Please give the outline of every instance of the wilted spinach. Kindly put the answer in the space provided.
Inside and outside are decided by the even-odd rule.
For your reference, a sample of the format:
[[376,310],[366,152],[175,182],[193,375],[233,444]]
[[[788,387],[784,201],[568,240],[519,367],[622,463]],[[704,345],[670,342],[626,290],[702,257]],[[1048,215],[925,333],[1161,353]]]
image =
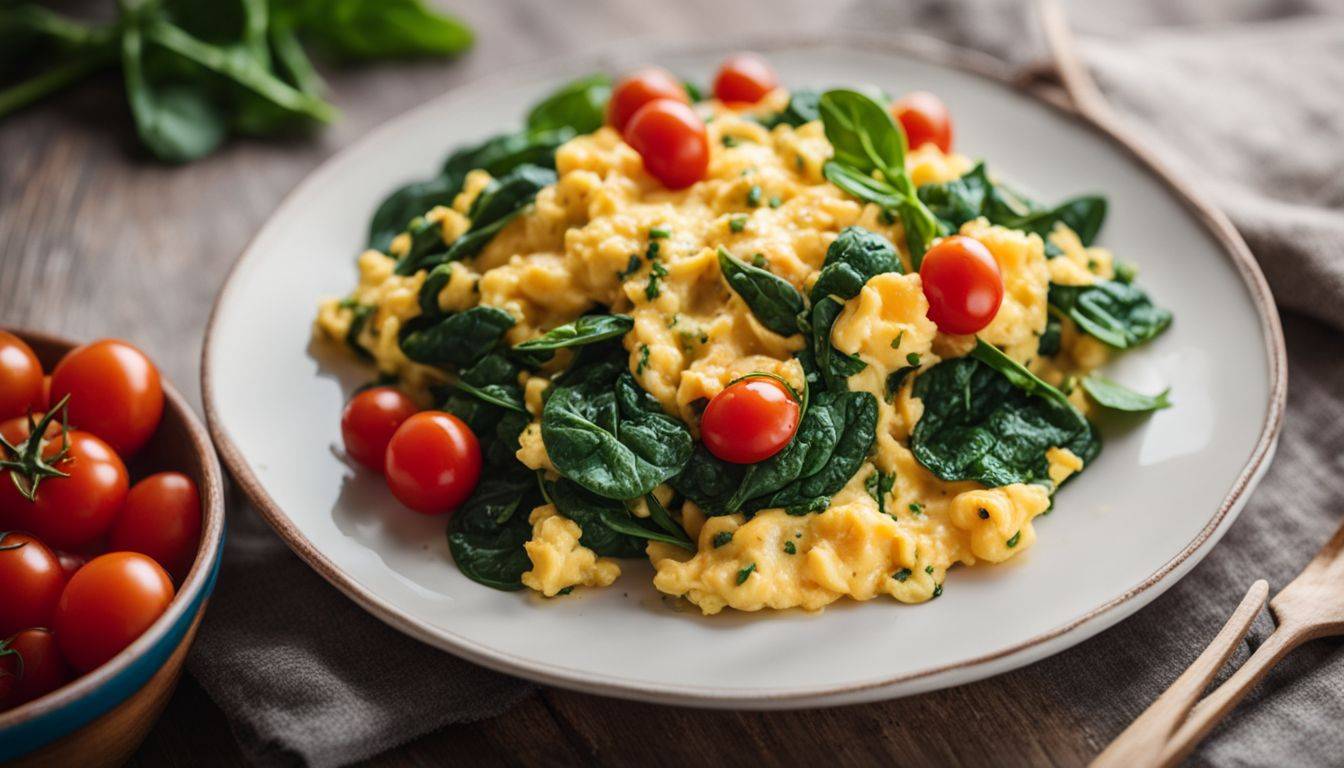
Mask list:
[[527,115],[526,124],[529,131],[541,131],[568,129],[578,134],[590,133],[601,127],[605,120],[605,109],[611,93],[611,77],[600,73],[587,76],[568,83],[534,106]]
[[992,488],[1015,483],[1050,483],[1045,450],[1055,446],[1069,449],[1087,464],[1100,452],[1100,440],[1093,428],[1062,394],[989,345],[980,342],[974,355],[943,361],[921,374],[914,383],[914,395],[924,402],[924,414],[911,433],[910,446],[917,460],[944,481],[974,480]]
[[[582,531],[581,544],[602,556],[625,558],[644,557],[645,540],[661,541],[694,550],[686,533],[667,518],[671,531],[653,528],[651,516],[648,522],[632,515],[624,502],[599,496],[589,492],[577,484],[562,477],[554,482],[543,480],[547,495],[563,516],[576,522]],[[650,503],[651,513],[656,509],[667,514],[655,500]]]
[[718,261],[722,275],[731,288],[742,298],[759,322],[774,333],[787,336],[799,333],[798,317],[805,307],[803,296],[787,281],[764,269],[742,262],[720,245],[718,252]]
[[982,216],[992,224],[1038,234],[1047,244],[1047,255],[1057,255],[1058,249],[1048,242],[1048,237],[1058,223],[1063,223],[1075,232],[1085,246],[1093,243],[1106,219],[1107,205],[1105,198],[1094,195],[1080,196],[1066,200],[1053,208],[1045,208],[1005,186],[990,180],[984,165],[980,163],[968,173],[951,182],[926,184],[919,187],[918,195],[939,220],[943,234],[955,233],[965,223]]
[[440,318],[420,316],[408,321],[401,331],[400,344],[402,351],[413,361],[435,365],[449,364],[461,367],[471,366],[487,355],[499,342],[507,330],[513,326],[515,320],[507,311],[494,307],[480,305]]
[[663,413],[659,404],[638,386],[626,368],[624,353],[617,347],[606,359],[581,366],[576,363],[551,386],[541,417],[542,437],[552,463],[561,474],[595,494],[612,499],[623,500],[641,497],[682,470],[693,450],[689,432],[680,421]]
[[1158,335],[1170,325],[1173,316],[1168,310],[1155,306],[1145,292],[1133,284],[1117,281],[1104,281],[1088,286],[1068,286],[1051,284],[1049,291],[1049,304],[1073,320],[1080,329],[1113,347],[1123,349],[1137,345]]
[[621,338],[634,327],[633,318],[627,315],[615,314],[611,315],[585,315],[574,321],[556,327],[536,338],[514,345],[513,351],[521,359],[533,364],[539,364],[551,358],[557,349],[590,345]]
[[500,590],[517,590],[522,588],[521,575],[532,567],[523,545],[531,537],[531,527],[527,521],[530,511],[543,501],[532,472],[514,461],[482,473],[480,482],[471,496],[451,517],[448,538],[451,554],[462,573],[474,581]]
[[1170,407],[1171,403],[1168,397],[1169,389],[1163,391],[1156,395],[1145,395],[1099,375],[1089,375],[1082,380],[1082,387],[1091,398],[1100,405],[1111,410],[1133,413],[1146,413]]
[[820,119],[819,102],[821,94],[814,90],[802,89],[791,92],[788,103],[783,110],[761,117],[758,121],[767,128],[772,128],[781,124],[797,127]]
[[879,274],[904,271],[893,245],[881,236],[859,227],[846,227],[828,249],[826,258],[810,293],[811,307],[808,313],[808,328],[811,333],[811,352],[817,368],[829,389],[839,391],[845,388],[844,380],[864,369],[865,365],[858,357],[840,352],[831,345],[830,338],[833,325],[843,309],[843,303],[857,295],[868,280]]

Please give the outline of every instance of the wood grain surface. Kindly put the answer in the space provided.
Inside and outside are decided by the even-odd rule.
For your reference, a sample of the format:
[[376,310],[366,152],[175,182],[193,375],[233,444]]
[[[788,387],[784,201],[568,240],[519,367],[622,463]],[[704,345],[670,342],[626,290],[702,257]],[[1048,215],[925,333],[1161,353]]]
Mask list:
[[[458,61],[400,63],[325,72],[344,119],[311,140],[233,142],[211,158],[182,168],[153,163],[137,146],[118,79],[110,74],[0,123],[0,321],[85,338],[121,335],[144,348],[200,411],[198,369],[202,333],[212,302],[231,263],[288,190],[329,155],[382,121],[458,84],[500,68],[588,50],[605,40],[648,35],[690,39],[749,33],[815,31],[844,19],[846,4],[814,0],[680,0],[674,2],[557,2],[553,0],[466,0],[444,3],[468,21],[479,35],[473,52]],[[1082,764],[1115,734],[1088,731],[1085,714],[1056,707],[1039,675],[1011,673],[989,681],[883,704],[783,713],[710,712],[632,703],[544,688],[506,714],[491,720],[446,728],[376,759],[379,765],[663,765]],[[243,762],[223,715],[192,680],[185,678],[163,717],[131,764],[144,766],[231,765]]]

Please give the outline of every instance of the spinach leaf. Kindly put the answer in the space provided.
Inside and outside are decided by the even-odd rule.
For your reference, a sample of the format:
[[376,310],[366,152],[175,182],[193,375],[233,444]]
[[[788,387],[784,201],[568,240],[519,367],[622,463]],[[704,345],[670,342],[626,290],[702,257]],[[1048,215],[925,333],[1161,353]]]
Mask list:
[[724,278],[732,288],[744,301],[761,324],[773,332],[785,336],[798,333],[798,316],[805,307],[803,296],[787,281],[766,270],[740,261],[720,245],[718,252],[718,261]]
[[988,354],[945,360],[921,374],[915,381],[914,395],[924,402],[924,414],[911,433],[910,446],[917,460],[944,481],[974,480],[992,488],[1015,483],[1050,483],[1045,451],[1052,447],[1065,447],[1089,463],[1101,449],[1099,439],[1091,425],[1054,389],[1017,366],[1003,364],[999,357]]
[[843,418],[840,435],[824,464],[814,473],[802,476],[761,502],[755,502],[750,506],[756,508],[784,508],[789,515],[800,515],[825,509],[829,503],[830,497],[842,489],[859,470],[871,449],[876,436],[877,400],[868,392],[845,392],[834,396],[834,407],[838,408]]
[[461,191],[467,174],[473,169],[481,169],[495,177],[500,177],[525,164],[553,168],[555,148],[575,135],[570,128],[551,130],[527,131],[495,136],[481,143],[455,151],[445,161],[439,176],[433,179],[411,183],[396,190],[380,204],[370,223],[368,246],[385,252],[394,237],[405,229],[411,219],[426,212],[436,205],[449,205]]
[[400,338],[401,349],[412,361],[436,365],[449,364],[464,367],[473,365],[490,352],[514,323],[514,319],[507,311],[493,307],[480,305],[439,319],[420,317],[414,318],[403,327]]
[[1049,291],[1049,304],[1069,317],[1084,331],[1112,347],[1123,349],[1137,345],[1157,336],[1169,326],[1173,316],[1168,310],[1155,306],[1143,290],[1131,284],[1117,281],[1104,281],[1088,286],[1068,286],[1051,284]]
[[576,364],[554,382],[542,412],[541,432],[550,460],[561,474],[599,496],[621,500],[641,497],[682,470],[692,453],[691,437],[682,422],[663,413],[658,403],[636,385],[621,356],[613,354],[603,361],[580,367]]
[[815,363],[826,388],[839,391],[847,387],[846,381],[849,377],[862,371],[867,366],[858,356],[841,352],[833,347],[830,340],[833,325],[843,310],[843,303],[834,297],[827,296],[812,306],[810,324],[812,353],[815,359]]
[[155,156],[166,162],[186,162],[207,155],[219,146],[227,134],[227,124],[224,116],[204,93],[181,86],[152,84],[144,63],[144,40],[140,26],[131,22],[123,32],[120,40],[122,69],[129,103],[140,139]]
[[958,231],[963,224],[981,216],[987,216],[987,208],[995,186],[988,178],[984,163],[979,163],[969,172],[957,179],[949,182],[924,184],[918,188],[918,195],[928,208],[943,224],[943,233],[948,234]]
[[476,582],[500,590],[522,590],[521,575],[532,567],[523,545],[531,536],[531,527],[527,521],[530,511],[541,503],[542,499],[532,473],[515,461],[483,473],[478,486],[462,507],[455,512],[450,520],[448,538],[450,551],[455,562],[464,575]]
[[1072,198],[1051,209],[1032,212],[1022,217],[1006,219],[992,222],[1009,228],[1035,233],[1048,243],[1048,237],[1058,223],[1063,223],[1075,232],[1084,246],[1090,245],[1099,233],[1107,214],[1107,201],[1103,197],[1091,195]]
[[1082,380],[1082,387],[1093,400],[1104,407],[1112,410],[1135,413],[1146,413],[1170,407],[1172,402],[1168,399],[1169,389],[1155,395],[1147,395],[1139,393],[1111,380],[1098,375],[1089,375]]
[[600,128],[605,122],[605,109],[611,94],[612,79],[606,74],[594,74],[574,81],[564,86],[537,104],[529,111],[526,121],[527,128],[531,131],[541,131],[567,128],[578,134],[590,133]]
[[438,265],[475,256],[507,224],[531,205],[537,193],[544,187],[555,183],[556,176],[553,170],[539,166],[525,164],[492,181],[473,202],[468,214],[471,224],[467,231],[445,248],[438,248],[442,235],[427,252],[415,248],[398,262],[395,269],[398,275],[411,275],[422,269],[431,269]]
[[877,503],[879,512],[886,515],[886,500],[894,487],[895,475],[882,472],[874,467],[874,470],[865,481],[865,489]]
[[1038,354],[1045,357],[1052,357],[1059,353],[1062,343],[1062,324],[1058,316],[1054,311],[1049,311],[1047,317],[1046,326],[1038,340]]
[[760,123],[769,129],[782,124],[796,127],[820,119],[819,105],[820,93],[814,90],[802,89],[791,93],[788,103],[783,110],[763,117],[759,119]]
[[[474,364],[459,371],[457,383],[431,389],[442,409],[461,418],[490,450],[498,446],[509,455],[517,448],[517,435],[531,418],[524,407],[522,391],[518,384],[519,367],[499,352],[491,352]],[[503,429],[496,441],[492,442],[487,437]],[[513,417],[519,417],[522,423],[514,423]]]
[[774,493],[802,477],[808,477],[820,471],[831,457],[845,425],[845,411],[846,401],[824,391],[806,409],[793,438],[780,452],[760,462],[748,466],[737,489],[726,505],[725,512],[737,512],[748,500]]
[[[622,558],[644,557],[646,540],[661,541],[694,550],[684,531],[672,524],[675,533],[659,530],[631,514],[623,502],[595,495],[567,479],[561,478],[554,482],[545,481],[547,495],[561,514],[577,523],[582,531],[580,543],[602,556]],[[650,503],[651,509],[655,506],[666,516],[666,511],[655,501]]]
[[271,0],[276,14],[293,25],[304,37],[330,56],[347,60],[455,55],[470,47],[473,41],[471,30],[455,18],[432,10],[421,0],[329,0],[325,2],[311,2],[304,0]]
[[680,473],[669,480],[669,484],[679,493],[696,504],[707,515],[727,515],[728,503],[740,485],[746,468],[741,465],[724,462],[711,454],[700,442],[696,442],[688,462]]
[[835,295],[847,300],[857,295],[868,280],[877,275],[894,272],[903,274],[904,270],[894,246],[885,237],[857,226],[850,226],[841,231],[829,247],[822,267],[810,293],[811,301],[815,304],[825,296]]
[[869,96],[851,90],[833,90],[823,93],[819,100],[819,110],[827,138],[833,146],[834,156],[822,169],[827,178],[849,194],[897,213],[902,220],[913,264],[917,269],[930,242],[941,233],[939,222],[920,199],[905,167],[906,141],[903,131],[892,118],[887,109]]
[[634,327],[633,317],[621,314],[609,315],[585,315],[572,322],[558,326],[540,336],[515,345],[512,349],[530,362],[539,363],[551,359],[554,350],[594,344],[622,337]]

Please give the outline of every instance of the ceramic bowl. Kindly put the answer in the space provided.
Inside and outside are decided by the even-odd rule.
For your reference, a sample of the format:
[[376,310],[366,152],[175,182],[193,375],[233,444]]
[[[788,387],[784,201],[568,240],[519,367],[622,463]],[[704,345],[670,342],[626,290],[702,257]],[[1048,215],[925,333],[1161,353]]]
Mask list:
[[[155,471],[177,470],[191,476],[200,490],[203,520],[201,538],[194,564],[165,613],[143,635],[106,664],[41,698],[0,714],[0,764],[15,766],[110,766],[124,763],[147,735],[172,694],[218,573],[224,530],[223,475],[207,433],[183,397],[166,381],[163,420],[151,441],[129,466],[133,479]],[[47,371],[76,343],[45,334],[7,328],[31,346]]]

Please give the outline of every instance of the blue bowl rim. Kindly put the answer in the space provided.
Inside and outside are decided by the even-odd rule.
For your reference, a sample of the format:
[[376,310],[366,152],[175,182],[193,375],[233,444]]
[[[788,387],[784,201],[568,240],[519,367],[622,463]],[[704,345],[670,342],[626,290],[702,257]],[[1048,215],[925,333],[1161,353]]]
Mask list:
[[[159,670],[175,650],[212,591],[218,575],[224,539],[225,506],[222,469],[206,429],[181,395],[165,380],[165,419],[177,418],[190,441],[190,460],[199,470],[203,520],[201,541],[192,567],[165,613],[138,639],[105,664],[56,691],[0,715],[0,762],[14,759],[53,742],[96,719],[134,694]],[[0,326],[35,346],[70,349],[78,345],[74,341],[42,333]]]

